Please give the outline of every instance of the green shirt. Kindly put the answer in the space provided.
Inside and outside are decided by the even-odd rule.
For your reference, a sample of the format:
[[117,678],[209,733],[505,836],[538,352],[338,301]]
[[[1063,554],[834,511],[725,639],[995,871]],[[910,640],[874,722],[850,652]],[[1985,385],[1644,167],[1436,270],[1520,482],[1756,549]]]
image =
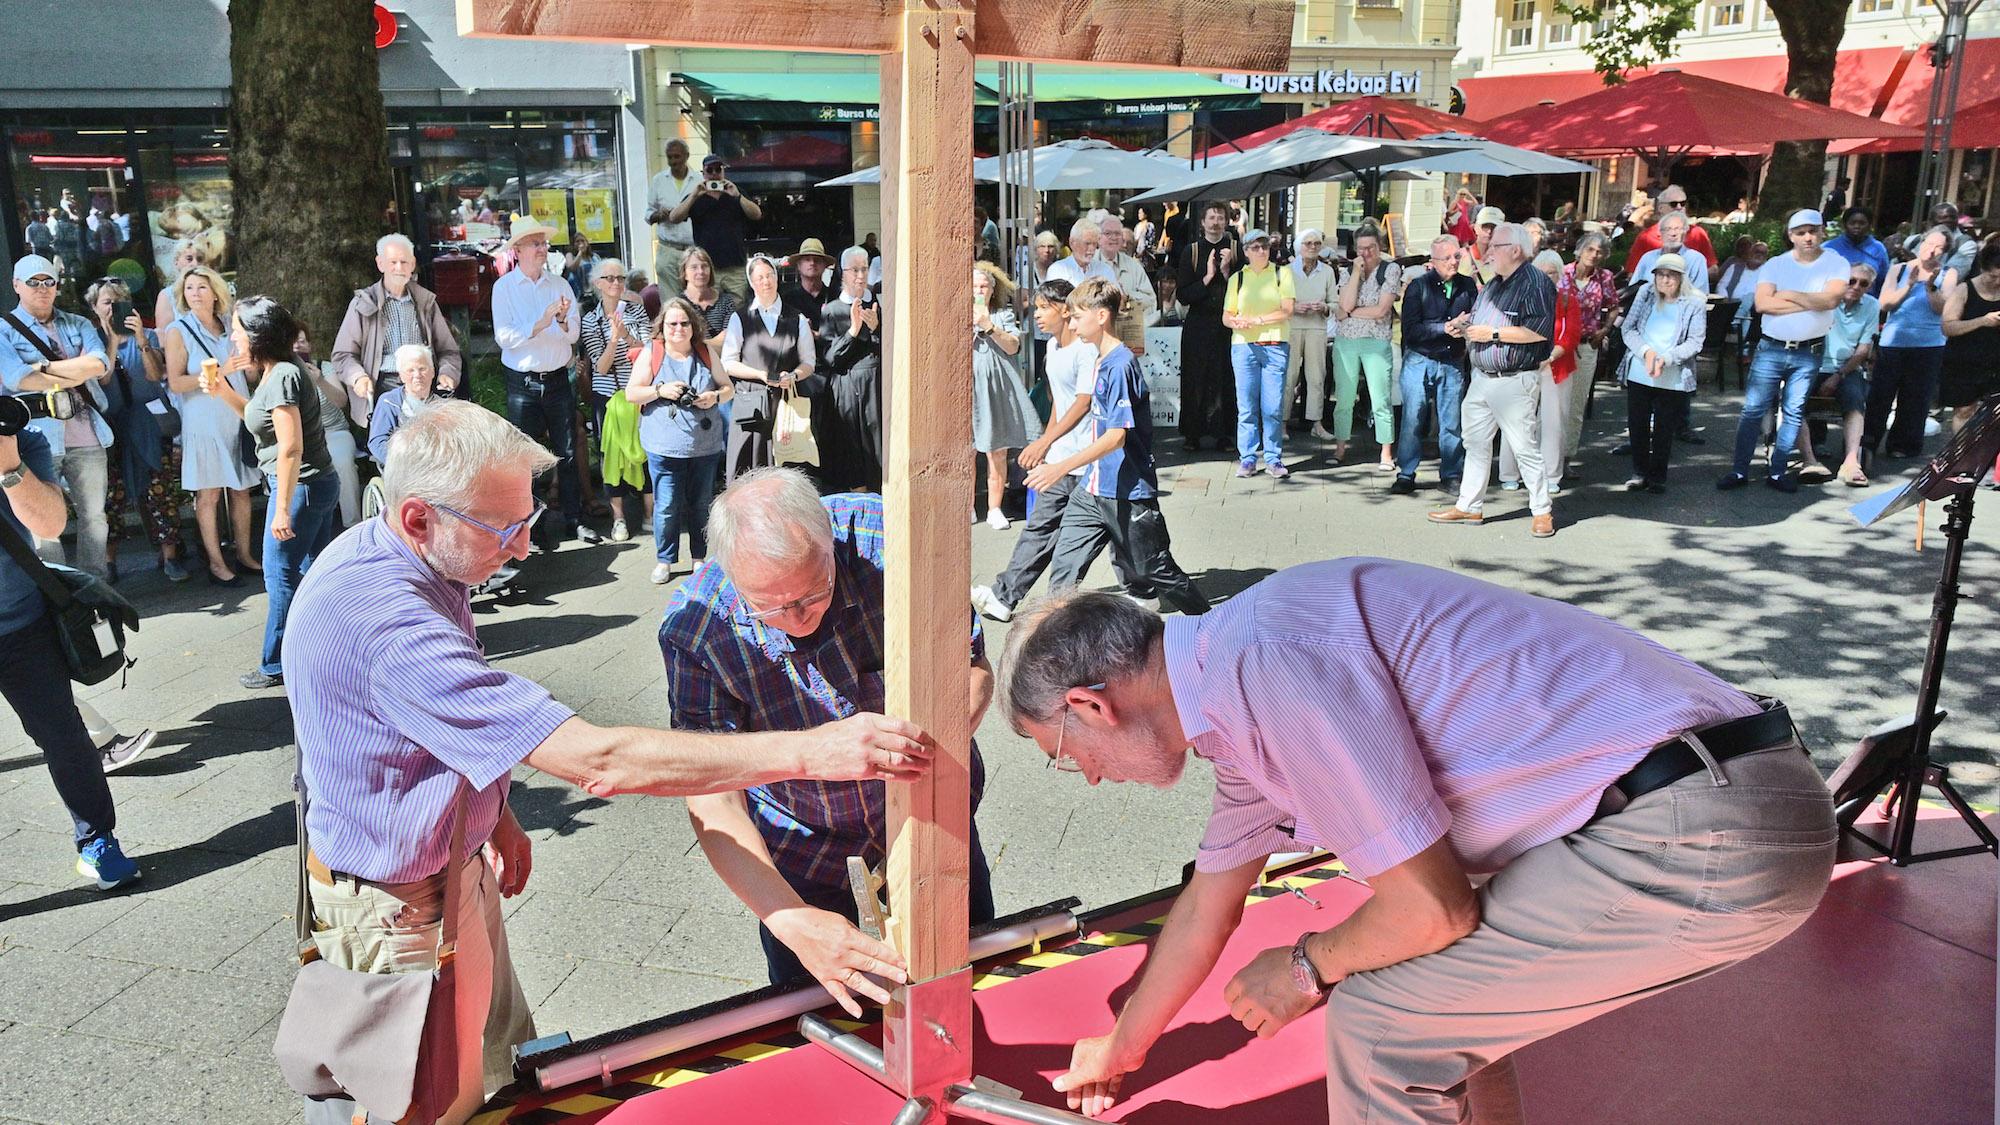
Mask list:
[[322,406],[319,391],[295,363],[281,362],[272,366],[263,376],[247,402],[244,413],[244,424],[254,438],[260,472],[274,476],[277,471],[278,447],[273,414],[279,406],[292,406],[298,410],[302,451],[298,480],[302,482],[333,470],[321,417]]
[[[1260,270],[1242,269],[1229,280],[1224,307],[1224,313],[1247,317],[1274,316],[1282,311],[1282,301],[1295,299],[1296,293],[1290,270],[1269,265]],[[1285,342],[1288,338],[1288,322],[1280,318],[1276,323],[1261,325],[1249,330],[1232,330],[1232,344]]]

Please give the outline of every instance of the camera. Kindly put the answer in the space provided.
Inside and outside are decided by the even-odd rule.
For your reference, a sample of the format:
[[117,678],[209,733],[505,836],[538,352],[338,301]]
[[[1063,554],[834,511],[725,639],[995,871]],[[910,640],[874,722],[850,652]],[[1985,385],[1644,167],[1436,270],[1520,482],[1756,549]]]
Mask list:
[[668,400],[670,404],[684,410],[694,410],[698,394],[692,387],[684,386],[679,395]]
[[75,402],[72,391],[56,391],[18,396],[0,396],[0,436],[15,436],[35,420],[47,418],[66,420],[75,414]]
[[723,192],[725,189],[724,181],[720,179],[710,179],[704,182],[704,188],[709,191],[716,192]]

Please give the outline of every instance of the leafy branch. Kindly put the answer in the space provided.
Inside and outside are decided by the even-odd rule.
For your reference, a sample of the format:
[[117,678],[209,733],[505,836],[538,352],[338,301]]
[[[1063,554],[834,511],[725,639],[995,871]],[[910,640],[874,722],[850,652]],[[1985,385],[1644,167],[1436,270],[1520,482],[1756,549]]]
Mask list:
[[1587,29],[1583,48],[1608,86],[1623,83],[1625,70],[1649,66],[1674,56],[1677,36],[1694,28],[1699,0],[1606,0],[1590,5],[1571,5],[1558,1],[1556,9]]

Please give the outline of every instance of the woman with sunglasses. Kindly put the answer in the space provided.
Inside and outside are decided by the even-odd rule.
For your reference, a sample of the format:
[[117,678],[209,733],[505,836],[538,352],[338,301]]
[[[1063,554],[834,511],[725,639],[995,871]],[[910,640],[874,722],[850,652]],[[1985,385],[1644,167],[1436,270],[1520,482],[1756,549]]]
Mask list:
[[705,534],[718,466],[726,445],[728,426],[719,407],[730,395],[730,382],[716,377],[701,312],[691,301],[681,296],[664,303],[653,339],[636,364],[623,395],[639,408],[639,437],[652,479],[656,562],[650,578],[655,585],[669,582],[678,564],[681,530],[687,529],[691,559],[696,566],[709,554]]
[[647,487],[646,468],[637,431],[637,413],[618,405],[631,378],[634,359],[652,338],[652,330],[638,296],[628,291],[626,266],[616,258],[595,258],[590,271],[590,283],[596,290],[600,301],[581,318],[579,347],[591,373],[589,396],[602,459],[602,477],[613,520],[612,542],[630,540],[626,504],[641,505]]
[[[255,441],[257,459],[269,492],[263,551],[265,584],[268,596],[267,622],[260,666],[240,678],[244,688],[261,689],[283,684],[282,649],[286,620],[294,593],[316,556],[332,540],[339,512],[340,486],[325,440],[319,389],[294,361],[294,347],[301,329],[288,310],[267,296],[253,296],[237,304],[231,326],[232,352],[219,377],[203,376],[204,389],[236,411]],[[246,399],[224,377],[243,371],[254,389]]]

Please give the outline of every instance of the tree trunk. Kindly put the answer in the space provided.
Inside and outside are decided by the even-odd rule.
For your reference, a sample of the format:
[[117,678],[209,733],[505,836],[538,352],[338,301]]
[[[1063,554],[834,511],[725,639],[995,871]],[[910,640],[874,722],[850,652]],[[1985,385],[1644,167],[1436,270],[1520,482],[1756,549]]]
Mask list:
[[230,0],[230,162],[239,295],[272,295],[310,330],[318,355],[325,357],[353,290],[373,280],[374,241],[385,231],[384,210],[393,197],[370,0]]
[[[1788,69],[1785,92],[1792,97],[1830,105],[1839,45],[1843,36],[1847,7],[1847,0],[1770,0],[1769,5],[1787,45]],[[1817,207],[1823,199],[1826,141],[1776,144],[1759,201],[1759,214],[1767,217],[1788,214],[1792,209]]]

